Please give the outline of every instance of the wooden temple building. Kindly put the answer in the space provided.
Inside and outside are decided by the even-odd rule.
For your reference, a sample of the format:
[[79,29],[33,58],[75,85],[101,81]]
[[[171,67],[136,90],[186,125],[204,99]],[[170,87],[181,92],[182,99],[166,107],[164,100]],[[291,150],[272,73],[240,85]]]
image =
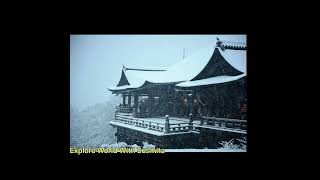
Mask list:
[[217,39],[217,41],[178,62],[172,66],[166,69],[148,69],[128,67],[123,66],[120,79],[116,86],[107,88],[113,93],[117,95],[121,94],[123,98],[122,102],[116,109],[115,120],[110,123],[118,128],[117,134],[119,141],[124,141],[136,136],[131,143],[135,143],[147,139],[153,143],[163,147],[170,147],[178,141],[183,143],[174,147],[179,148],[200,146],[186,141],[201,141],[201,146],[212,147],[216,147],[217,137],[224,133],[229,134],[225,137],[237,137],[246,135],[247,89],[246,77],[247,73],[246,68],[246,52],[247,48],[246,43],[240,42],[230,42]]

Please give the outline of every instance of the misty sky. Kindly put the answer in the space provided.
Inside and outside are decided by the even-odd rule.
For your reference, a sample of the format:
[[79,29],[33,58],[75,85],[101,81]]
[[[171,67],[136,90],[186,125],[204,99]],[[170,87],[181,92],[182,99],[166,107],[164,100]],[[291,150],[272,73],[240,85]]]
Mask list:
[[[132,66],[137,67],[166,67],[176,63],[182,59],[183,51],[184,47],[186,57],[202,47],[206,47],[215,41],[217,35],[71,35],[70,38],[70,100],[71,106],[82,109],[87,106],[106,101],[113,94],[106,88],[112,86],[116,86],[120,78],[122,66],[122,64],[128,67]],[[225,40],[246,42],[246,35],[218,35],[221,40]]]

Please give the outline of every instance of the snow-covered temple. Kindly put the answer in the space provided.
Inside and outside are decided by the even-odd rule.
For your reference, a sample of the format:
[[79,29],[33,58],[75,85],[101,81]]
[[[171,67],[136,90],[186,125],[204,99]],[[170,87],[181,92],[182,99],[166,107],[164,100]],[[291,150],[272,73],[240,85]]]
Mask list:
[[[214,127],[218,123],[220,128],[224,128],[228,130],[228,123],[233,125],[230,129],[246,134],[246,101],[247,97],[246,84],[246,77],[247,73],[246,64],[247,59],[246,55],[247,47],[245,42],[232,42],[220,40],[217,37],[217,41],[187,57],[166,69],[149,69],[138,67],[129,67],[123,66],[120,79],[116,86],[107,88],[114,94],[121,94],[123,97],[123,102],[116,109],[116,121],[130,118],[137,121],[142,120],[142,124],[137,124],[142,128],[150,129],[167,134],[170,132],[188,132],[196,130],[200,128],[209,126]],[[183,129],[183,122],[179,126],[180,130],[170,129],[165,130],[165,123],[161,126],[162,121],[154,119],[158,117],[164,119],[169,117],[176,120],[191,119],[192,123],[187,124],[189,128]],[[151,124],[148,118],[153,120],[152,123],[158,123],[158,127],[148,127],[147,123]],[[113,124],[119,126],[120,121]],[[131,123],[125,121],[126,126]],[[172,126],[179,123],[173,123]],[[224,125],[220,125],[222,121]]]

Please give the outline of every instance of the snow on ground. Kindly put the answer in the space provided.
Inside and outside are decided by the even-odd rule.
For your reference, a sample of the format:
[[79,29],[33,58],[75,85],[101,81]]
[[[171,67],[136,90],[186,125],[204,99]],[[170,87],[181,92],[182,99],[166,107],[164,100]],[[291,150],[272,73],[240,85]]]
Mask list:
[[230,141],[224,141],[218,143],[221,145],[223,146],[217,149],[166,149],[165,152],[246,152],[247,145],[246,147],[246,145],[247,141],[245,137],[244,139],[240,139],[241,143],[242,142],[244,143],[239,145],[237,143],[236,145],[234,139],[228,140]]
[[[247,152],[246,147],[246,145],[238,145],[234,143],[234,139],[232,139],[228,141],[223,141],[218,144],[221,144],[223,146],[217,149],[206,149],[208,148],[200,149],[189,149],[191,148],[185,149],[165,149],[165,152]],[[118,142],[120,143],[108,144],[103,144],[99,147],[108,148],[141,148],[145,149],[150,148],[150,149],[155,148],[157,147],[154,145],[146,143],[148,142],[143,142],[143,147],[141,147],[135,144],[131,145],[126,144],[128,143],[122,142]],[[241,140],[246,143],[246,138],[244,139]]]
[[[246,150],[244,149],[240,149],[224,148],[221,148],[217,149],[165,149],[165,152],[246,152]],[[108,148],[139,148],[148,149],[156,148],[156,146],[151,144],[146,143],[148,142],[143,142],[143,147],[141,147],[135,144],[131,145],[129,145],[124,142],[118,142],[120,143],[108,144],[104,144],[99,147]]]

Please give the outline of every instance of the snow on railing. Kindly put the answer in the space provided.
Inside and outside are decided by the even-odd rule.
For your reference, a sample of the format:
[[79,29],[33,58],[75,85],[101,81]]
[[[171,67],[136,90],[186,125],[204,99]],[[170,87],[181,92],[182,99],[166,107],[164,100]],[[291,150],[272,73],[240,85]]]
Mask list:
[[187,122],[175,123],[155,122],[150,120],[138,118],[116,114],[115,117],[115,121],[121,122],[122,123],[140,127],[152,130],[168,133],[179,132],[185,132],[190,130],[194,128]]
[[[209,117],[205,116],[201,116],[200,120],[200,124],[203,125],[203,124],[215,126],[216,124],[217,123],[220,128],[223,124],[225,126],[223,127],[228,127],[235,128],[246,129],[247,125],[247,120],[232,119],[226,118]],[[231,123],[231,127],[230,125]]]
[[190,124],[185,122],[183,123],[176,123],[170,124],[170,132],[177,132],[188,131],[192,129],[193,128],[189,125]]

